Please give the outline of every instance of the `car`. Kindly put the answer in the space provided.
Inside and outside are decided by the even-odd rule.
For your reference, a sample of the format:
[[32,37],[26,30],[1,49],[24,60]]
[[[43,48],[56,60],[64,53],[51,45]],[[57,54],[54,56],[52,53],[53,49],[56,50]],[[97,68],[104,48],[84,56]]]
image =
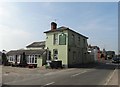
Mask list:
[[115,57],[112,59],[112,63],[120,63],[120,57]]

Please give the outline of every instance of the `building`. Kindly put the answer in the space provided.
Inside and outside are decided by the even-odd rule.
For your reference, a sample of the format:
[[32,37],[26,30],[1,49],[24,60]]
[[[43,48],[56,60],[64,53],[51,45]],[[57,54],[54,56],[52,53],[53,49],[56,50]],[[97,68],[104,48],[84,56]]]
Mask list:
[[42,42],[34,42],[27,46],[25,47],[28,49],[44,49],[45,47],[45,41],[40,41]]
[[100,60],[100,48],[97,46],[93,46],[89,45],[88,47],[88,51],[90,54],[91,55],[95,56],[94,57],[94,61],[98,62],[96,61]]
[[[16,65],[16,66],[20,66],[21,63],[25,61],[26,61],[27,65],[28,66],[41,67],[41,66],[46,64],[46,50],[44,49],[45,45],[45,41],[41,41],[43,42],[34,42],[31,44],[27,46],[26,45],[26,49],[16,50],[12,50],[8,52],[7,53],[8,62],[13,66]],[[25,60],[24,58],[25,55]]]
[[88,47],[87,41],[88,37],[85,36],[74,31],[73,30],[63,26],[58,28],[57,29],[57,24],[54,22],[52,22],[51,25],[51,30],[50,30],[43,32],[46,33],[46,48],[48,48],[49,52],[47,60],[56,61],[60,60],[61,61],[62,61],[63,66],[70,67],[76,66],[76,65],[88,63],[93,62],[93,58],[91,58],[87,51],[87,45]]

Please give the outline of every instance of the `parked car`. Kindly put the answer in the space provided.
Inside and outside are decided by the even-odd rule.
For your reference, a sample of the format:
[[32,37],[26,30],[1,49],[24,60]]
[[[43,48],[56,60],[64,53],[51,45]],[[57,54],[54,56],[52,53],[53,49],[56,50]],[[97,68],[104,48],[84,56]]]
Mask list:
[[120,57],[115,57],[112,59],[112,63],[120,63]]

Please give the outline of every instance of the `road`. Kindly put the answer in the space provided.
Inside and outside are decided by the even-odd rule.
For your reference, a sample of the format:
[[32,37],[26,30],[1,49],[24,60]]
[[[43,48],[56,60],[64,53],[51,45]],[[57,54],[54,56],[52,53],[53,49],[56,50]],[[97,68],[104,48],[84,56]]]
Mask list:
[[[30,74],[22,74],[22,77],[20,74],[12,73],[10,74],[12,75],[5,75],[4,73],[3,78],[3,84],[10,85],[41,85],[41,87],[44,87],[50,85],[48,86],[53,85],[118,85],[118,72],[117,70],[118,66],[117,64],[113,64],[109,62],[103,62],[105,63],[101,63],[94,67],[90,68],[74,68],[59,70],[51,72],[41,73],[34,74],[36,73]],[[7,80],[9,79],[13,79],[9,77],[12,76],[13,76],[14,80]],[[114,79],[112,78],[115,77]],[[110,81],[113,80],[112,82]]]

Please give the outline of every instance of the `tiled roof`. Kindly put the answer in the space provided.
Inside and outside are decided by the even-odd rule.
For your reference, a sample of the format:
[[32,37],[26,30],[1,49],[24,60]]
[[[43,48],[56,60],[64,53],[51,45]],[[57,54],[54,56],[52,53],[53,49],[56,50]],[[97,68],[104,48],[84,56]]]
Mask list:
[[7,55],[18,55],[23,54],[24,51],[26,55],[32,55],[32,54],[36,55],[40,55],[44,53],[45,51],[45,49],[41,49],[37,50],[12,50],[7,53]]
[[42,42],[34,42],[31,44],[25,47],[29,48],[32,47],[33,48],[40,47],[44,48],[42,47],[45,47],[45,41],[40,41]]
[[87,39],[89,38],[85,36],[71,29],[70,29],[67,27],[61,26],[63,27],[60,27],[54,30],[49,30],[44,32],[44,33],[57,32],[61,32],[65,30],[68,30],[80,35],[83,37],[87,38]]

